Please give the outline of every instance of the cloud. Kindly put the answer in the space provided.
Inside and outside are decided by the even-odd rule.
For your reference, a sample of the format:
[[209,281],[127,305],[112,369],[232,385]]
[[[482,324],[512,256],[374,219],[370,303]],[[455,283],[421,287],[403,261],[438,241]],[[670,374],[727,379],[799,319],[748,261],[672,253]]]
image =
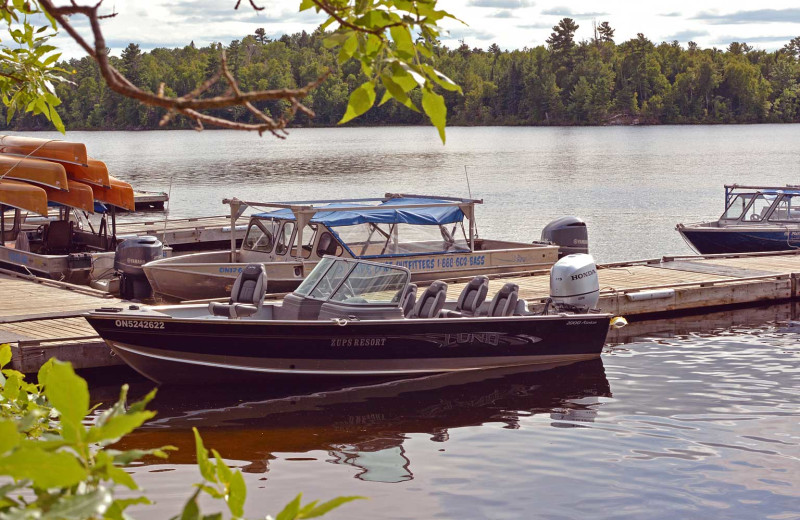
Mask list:
[[696,15],[692,19],[705,21],[706,23],[718,25],[723,24],[744,24],[767,23],[800,23],[800,8],[788,8],[786,9],[764,9],[748,11],[741,11],[725,14],[719,14],[715,11],[707,11],[701,12]]
[[469,0],[467,5],[473,7],[485,7],[503,9],[510,9],[531,7],[535,5],[535,3],[529,0]]
[[678,12],[671,12],[669,13],[663,13],[659,14],[659,16],[670,17],[679,17],[683,16],[682,13]]
[[525,29],[552,29],[553,25],[552,23],[538,22],[536,23],[520,25],[517,25],[518,28]]
[[515,15],[509,10],[499,10],[488,16],[491,18],[503,18],[501,19],[513,18]]
[[768,36],[751,36],[747,37],[739,36],[722,36],[716,37],[714,44],[723,46],[727,46],[732,42],[737,42],[750,44],[765,43],[777,44],[771,47],[779,47],[788,42],[796,36],[789,35],[779,36],[770,35]]
[[547,15],[553,15],[563,17],[586,18],[593,18],[597,17],[608,16],[608,13],[602,12],[582,12],[584,13],[575,12],[568,7],[561,6],[548,9],[542,11],[542,14]]
[[676,40],[680,42],[686,42],[695,40],[695,39],[709,35],[709,31],[695,30],[685,30],[663,38],[663,41],[671,42]]
[[456,28],[450,31],[446,38],[454,40],[463,40],[467,41],[471,40],[488,41],[492,41],[496,39],[496,35],[491,32],[469,28]]

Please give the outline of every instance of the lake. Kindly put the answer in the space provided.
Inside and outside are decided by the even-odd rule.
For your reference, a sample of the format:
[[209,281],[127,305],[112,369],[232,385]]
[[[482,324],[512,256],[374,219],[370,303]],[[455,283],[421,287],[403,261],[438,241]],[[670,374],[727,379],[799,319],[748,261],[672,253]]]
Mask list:
[[[178,513],[200,475],[193,463],[192,425],[234,466],[243,470],[249,491],[247,513],[252,517],[274,514],[299,491],[308,500],[355,494],[370,498],[340,508],[329,518],[560,519],[643,518],[800,519],[800,360],[798,304],[788,304],[637,324],[614,332],[600,360],[518,373],[486,373],[436,377],[335,390],[306,392],[238,385],[219,392],[199,386],[188,391],[164,389],[152,406],[160,416],[125,442],[125,447],[179,446],[168,462],[151,462],[130,469],[158,505],[136,510],[137,515],[164,518]],[[725,126],[570,128],[449,128],[445,147],[431,128],[356,128],[293,130],[286,141],[226,131],[70,133],[67,138],[86,142],[91,156],[107,161],[112,173],[141,189],[171,191],[170,214],[173,218],[226,213],[220,199],[279,200],[381,196],[385,191],[468,196],[466,166],[472,195],[486,201],[477,211],[481,236],[520,240],[538,239],[542,226],[561,215],[580,215],[589,225],[590,250],[601,263],[691,253],[674,230],[675,223],[714,219],[723,211],[724,183],[796,183],[800,169],[800,125]],[[111,387],[132,379],[139,395],[151,386],[125,373]],[[108,402],[115,390],[96,385],[95,396]]]

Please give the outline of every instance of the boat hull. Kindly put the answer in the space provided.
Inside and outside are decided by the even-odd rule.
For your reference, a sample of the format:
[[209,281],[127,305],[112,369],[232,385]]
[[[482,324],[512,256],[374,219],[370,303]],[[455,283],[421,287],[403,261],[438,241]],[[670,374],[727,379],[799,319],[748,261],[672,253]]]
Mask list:
[[701,254],[745,253],[754,252],[786,251],[800,248],[800,229],[794,230],[783,227],[772,227],[764,229],[743,228],[733,227],[721,228],[709,227],[705,228],[699,227],[679,227],[678,230],[697,252]]
[[86,318],[114,352],[133,368],[147,377],[161,384],[193,384],[251,379],[301,385],[314,381],[386,378],[591,359],[600,355],[608,332],[610,315],[552,316],[522,316],[503,318],[470,318],[349,322],[342,325],[332,321],[299,321],[291,322],[214,319],[163,319],[137,314],[93,313]]

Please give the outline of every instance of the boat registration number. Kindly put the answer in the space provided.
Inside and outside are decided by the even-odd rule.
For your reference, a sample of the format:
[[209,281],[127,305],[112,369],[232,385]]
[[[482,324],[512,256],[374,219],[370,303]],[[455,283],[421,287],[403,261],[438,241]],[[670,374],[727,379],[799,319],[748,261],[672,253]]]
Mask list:
[[566,322],[567,327],[568,326],[581,325],[593,325],[597,324],[597,321],[581,320],[572,320]]
[[165,323],[158,321],[130,320],[115,320],[115,327],[129,328],[152,329],[165,329]]

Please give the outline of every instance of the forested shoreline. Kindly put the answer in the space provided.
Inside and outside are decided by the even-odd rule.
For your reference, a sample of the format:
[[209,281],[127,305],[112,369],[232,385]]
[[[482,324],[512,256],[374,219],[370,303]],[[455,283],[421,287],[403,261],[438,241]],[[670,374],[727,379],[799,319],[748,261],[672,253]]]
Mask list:
[[[599,25],[592,40],[577,42],[573,39],[578,24],[566,17],[555,26],[546,46],[504,52],[495,44],[484,50],[463,44],[454,50],[437,44],[434,58],[438,69],[463,87],[463,95],[445,91],[449,125],[595,125],[618,124],[706,124],[800,122],[800,36],[788,42],[782,49],[771,52],[755,49],[745,43],[733,42],[725,49],[702,49],[692,42],[684,48],[677,42],[655,44],[640,33],[637,38],[616,44],[613,29],[605,22]],[[317,116],[312,119],[299,113],[291,126],[334,126],[344,114],[350,93],[366,80],[358,61],[337,62],[337,51],[324,48],[324,33],[299,33],[272,40],[260,29],[240,40],[198,48],[193,43],[178,49],[157,48],[145,53],[132,43],[117,57],[111,57],[113,64],[134,84],[156,93],[163,81],[165,95],[182,95],[192,91],[219,68],[221,49],[225,50],[229,67],[243,90],[293,88],[315,80],[327,67],[331,75],[305,99]],[[110,91],[91,57],[62,62],[70,80],[55,87],[62,104],[57,108],[68,130],[125,130],[158,128],[165,111],[144,105]],[[426,124],[425,116],[390,100],[352,121],[347,126]],[[5,127],[17,130],[52,129],[44,118],[18,114]],[[225,109],[224,115],[243,122],[253,122],[253,116],[242,106]],[[278,116],[289,107],[282,102],[262,102],[256,106]],[[191,128],[192,122],[177,116],[163,128]],[[226,86],[219,82],[209,94],[223,94]],[[420,106],[419,90],[411,91],[411,99]]]

